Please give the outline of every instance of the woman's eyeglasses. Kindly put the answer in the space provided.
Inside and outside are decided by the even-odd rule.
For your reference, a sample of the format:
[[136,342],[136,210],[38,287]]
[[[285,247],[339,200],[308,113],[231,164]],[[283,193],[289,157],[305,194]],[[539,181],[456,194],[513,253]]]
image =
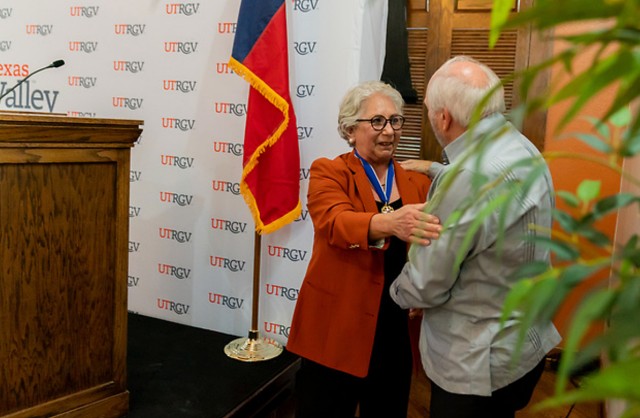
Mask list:
[[382,131],[386,126],[388,122],[394,131],[401,129],[404,125],[405,119],[403,116],[397,115],[392,116],[388,119],[381,115],[377,115],[369,119],[356,119],[357,122],[369,122],[374,130],[378,131]]

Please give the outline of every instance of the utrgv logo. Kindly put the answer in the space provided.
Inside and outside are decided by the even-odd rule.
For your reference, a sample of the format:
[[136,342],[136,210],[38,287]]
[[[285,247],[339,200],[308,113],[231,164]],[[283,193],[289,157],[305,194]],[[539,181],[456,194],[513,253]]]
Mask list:
[[162,128],[169,129],[178,129],[184,132],[189,131],[194,129],[195,124],[195,120],[191,119],[166,118],[164,118],[163,116],[162,121]]
[[308,210],[303,210],[302,209],[301,214],[294,222],[307,221],[309,218],[309,214]]
[[227,62],[220,62],[216,63],[216,72],[219,74],[235,74],[233,70],[230,67]]
[[189,93],[194,91],[196,87],[197,81],[190,81],[168,80],[163,80],[163,90],[168,91],[177,91],[185,93]]
[[241,298],[227,296],[220,294],[209,292],[209,303],[215,304],[222,305],[234,310],[237,309],[241,309],[244,303],[244,299],[239,299]]
[[304,41],[300,42],[294,42],[294,48],[297,54],[302,56],[312,54],[316,51],[317,41]]
[[125,108],[131,110],[137,110],[142,108],[143,103],[144,99],[140,98],[112,97],[112,103],[113,107],[120,108]]
[[181,280],[188,279],[192,270],[182,267],[177,267],[172,265],[160,263],[158,265],[158,273],[165,275],[174,277]]
[[291,249],[283,247],[268,245],[268,255],[272,257],[286,258],[294,262],[304,261],[307,255],[307,251],[296,249]]
[[139,283],[140,279],[139,277],[132,276],[128,276],[128,287],[137,287]]
[[144,61],[114,61],[113,64],[114,71],[118,71],[134,73],[134,74],[142,71],[145,63]]
[[266,284],[266,290],[267,294],[275,296],[279,296],[287,299],[291,301],[295,301],[298,299],[299,289],[270,284]]
[[5,52],[10,50],[12,42],[10,41],[0,41],[0,52]]
[[168,53],[180,53],[186,55],[196,52],[198,46],[198,42],[179,42],[174,41],[170,42],[164,42],[164,51]]
[[114,24],[114,30],[116,35],[130,35],[136,37],[144,34],[146,28],[146,24]]
[[212,180],[212,188],[214,191],[231,193],[235,195],[240,195],[240,187],[239,183],[235,183],[218,180]]
[[69,49],[71,52],[75,52],[92,53],[96,51],[98,47],[98,42],[80,41],[69,41]]
[[157,298],[157,306],[159,309],[171,311],[179,315],[189,314],[188,313],[190,306],[182,303],[178,303],[171,300]]
[[303,140],[311,138],[314,129],[315,128],[311,127],[298,126],[297,129],[298,138],[299,140]]
[[292,0],[293,2],[293,10],[298,11],[305,13],[317,10],[318,6],[319,0]]
[[67,116],[76,117],[95,118],[97,113],[93,112],[73,111],[67,111]]
[[288,338],[289,337],[290,327],[284,326],[284,325],[265,321],[264,324],[264,328],[265,332],[269,333],[283,336]]
[[185,4],[177,3],[169,3],[165,5],[165,10],[166,14],[171,15],[175,15],[179,14],[187,16],[191,16],[198,13],[198,10],[200,6],[200,3],[183,3]]
[[191,205],[193,199],[192,195],[179,194],[171,192],[160,192],[160,201],[164,203],[168,203],[175,204],[182,207],[189,206]]
[[0,8],[0,18],[2,19],[6,19],[11,17],[12,13],[12,8]]
[[91,18],[97,16],[99,10],[99,6],[70,6],[70,16],[75,17],[82,17]]
[[310,169],[306,168],[301,168],[300,171],[300,176],[299,181],[308,180],[310,176]]
[[304,98],[312,96],[315,89],[315,85],[298,85],[296,89],[296,96],[300,98]]
[[246,261],[240,260],[229,259],[224,257],[214,256],[210,256],[210,265],[213,267],[222,268],[234,272],[238,272],[243,271],[246,265]]
[[247,227],[247,223],[242,222],[225,220],[221,219],[211,218],[211,228],[214,229],[232,232],[232,233],[236,234],[240,234],[245,232]]
[[140,171],[130,170],[130,182],[136,182],[141,180],[142,171]]
[[140,248],[140,244],[139,242],[129,241],[128,248],[129,248],[129,252],[138,252]]
[[192,238],[192,233],[190,232],[175,230],[168,228],[159,227],[159,237],[162,239],[166,239],[175,241],[182,244],[190,242],[191,236]]
[[244,145],[240,143],[236,143],[224,142],[217,141],[213,143],[213,152],[218,153],[228,153],[232,154],[236,156],[242,156],[244,151]]
[[82,87],[86,89],[92,88],[96,86],[97,81],[97,77],[88,77],[72,76],[68,76],[68,85],[72,87]]
[[45,25],[30,24],[26,25],[26,34],[28,35],[32,35],[47,36],[51,34],[53,29],[53,25]]
[[140,216],[141,208],[141,207],[130,206],[129,209],[129,217],[131,217],[131,218]]
[[219,114],[231,114],[240,117],[245,116],[247,112],[247,104],[238,104],[222,102],[215,102],[215,112]]
[[193,168],[194,158],[192,157],[186,157],[167,155],[161,155],[161,164],[164,166],[174,166],[183,169],[188,169]]
[[223,34],[233,34],[236,32],[237,24],[238,23],[232,22],[219,22],[218,25],[218,33]]

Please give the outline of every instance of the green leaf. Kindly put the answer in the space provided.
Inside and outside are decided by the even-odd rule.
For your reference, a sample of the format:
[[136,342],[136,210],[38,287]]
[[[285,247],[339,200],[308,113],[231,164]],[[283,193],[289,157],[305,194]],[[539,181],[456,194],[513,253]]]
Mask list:
[[583,180],[578,187],[576,194],[583,203],[587,204],[596,198],[597,198],[600,192],[601,184],[601,180]]
[[[609,122],[614,126],[621,128],[625,127],[631,123],[632,116],[629,107],[622,107],[609,118]],[[636,96],[638,93],[636,90]]]
[[491,18],[491,28],[489,42],[490,47],[493,48],[496,44],[500,34],[502,28],[506,22],[508,18],[513,4],[513,0],[494,0],[492,9]]
[[601,138],[610,138],[610,131],[609,126],[605,122],[600,119],[596,118],[592,116],[586,116],[585,119],[589,121],[597,130],[600,135]]
[[553,252],[560,261],[573,261],[579,258],[580,254],[579,250],[573,246],[569,244],[553,240],[547,237],[541,236],[535,236],[532,240],[543,247],[548,249]]
[[595,135],[580,133],[576,133],[575,136],[583,142],[590,146],[590,147],[594,149],[608,154],[615,152],[611,145],[605,142],[596,136]]
[[621,156],[626,157],[634,156],[640,153],[640,132],[635,133],[634,135],[630,134],[624,136],[619,152]]
[[576,208],[580,206],[580,200],[573,194],[567,191],[559,190],[561,191],[557,191],[557,194],[568,206]]
[[577,229],[578,225],[577,221],[569,214],[556,208],[553,212],[553,217],[565,231],[572,233]]
[[511,289],[507,295],[504,302],[501,318],[501,326],[510,317],[513,315],[516,310],[521,307],[526,297],[533,286],[534,281],[531,279],[525,279],[516,283]]
[[568,22],[595,19],[605,19],[609,17],[615,18],[619,16],[624,9],[623,5],[620,1],[594,0],[589,0],[589,7],[585,7],[585,0],[564,0],[560,2],[552,0],[538,0],[535,6],[528,9],[524,9],[511,18],[505,25],[505,27],[516,27],[522,25],[531,23],[537,28],[541,29],[554,27],[560,24]]
[[510,278],[515,280],[517,279],[532,278],[536,276],[540,275],[550,269],[552,269],[548,262],[542,261],[533,261],[520,266],[515,272],[514,272]]
[[604,289],[592,293],[586,296],[580,304],[571,321],[568,333],[564,341],[564,348],[558,371],[558,378],[556,384],[556,393],[561,393],[567,385],[574,357],[583,338],[593,321],[602,319],[615,297],[615,292],[610,289]]
[[578,235],[582,236],[591,242],[601,247],[608,246],[611,242],[610,238],[605,234],[594,228],[590,226],[582,226],[575,231]]
[[608,196],[601,199],[595,204],[593,208],[593,212],[595,219],[599,219],[608,214],[617,211],[621,208],[625,207],[633,203],[640,201],[640,198],[632,194],[628,193],[620,193],[614,195]]
[[[559,278],[560,282],[565,286],[569,288],[573,288],[582,282],[582,281],[595,273],[604,266],[600,264],[587,265],[577,263],[579,264],[572,264],[562,269]],[[603,263],[608,267],[609,262],[604,260]]]
[[[527,332],[536,322],[541,321],[545,322],[552,316],[556,309],[550,302],[558,292],[559,283],[556,278],[556,272],[550,269],[548,272],[538,277],[532,281],[532,285],[528,291],[518,303],[521,309],[518,326],[520,331],[514,349],[514,354],[511,359],[511,364],[514,365],[518,362],[524,342],[527,336]],[[510,319],[505,316],[503,310],[502,321],[503,324]],[[513,301],[508,301],[510,310],[515,311],[512,305]]]
[[598,373],[593,374],[584,379],[580,388],[546,400],[537,405],[536,409],[547,408],[553,408],[562,405],[570,404],[578,402],[583,402],[610,399],[628,399],[636,402],[640,402],[640,386],[637,382],[637,377],[640,376],[640,359],[637,358],[611,365],[603,369]]

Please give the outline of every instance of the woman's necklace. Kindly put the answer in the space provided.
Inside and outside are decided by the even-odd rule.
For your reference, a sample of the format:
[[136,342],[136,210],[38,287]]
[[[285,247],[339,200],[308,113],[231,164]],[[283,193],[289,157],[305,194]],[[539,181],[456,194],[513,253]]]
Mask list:
[[371,184],[383,203],[383,205],[379,212],[384,213],[390,213],[394,211],[393,206],[392,208],[389,204],[393,188],[394,172],[393,160],[390,160],[387,170],[386,181],[381,183],[371,165],[358,154],[357,150],[353,149],[355,154],[361,162],[364,168],[366,174]]

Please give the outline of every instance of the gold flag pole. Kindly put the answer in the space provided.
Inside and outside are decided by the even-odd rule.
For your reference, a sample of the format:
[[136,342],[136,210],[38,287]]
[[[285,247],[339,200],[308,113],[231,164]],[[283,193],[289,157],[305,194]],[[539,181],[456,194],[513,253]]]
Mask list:
[[283,350],[283,346],[273,339],[260,338],[258,328],[260,277],[261,235],[255,232],[254,249],[253,289],[252,314],[251,327],[248,333],[248,338],[239,338],[232,341],[224,347],[224,351],[227,356],[241,361],[252,362],[267,360],[274,358],[281,354]]

